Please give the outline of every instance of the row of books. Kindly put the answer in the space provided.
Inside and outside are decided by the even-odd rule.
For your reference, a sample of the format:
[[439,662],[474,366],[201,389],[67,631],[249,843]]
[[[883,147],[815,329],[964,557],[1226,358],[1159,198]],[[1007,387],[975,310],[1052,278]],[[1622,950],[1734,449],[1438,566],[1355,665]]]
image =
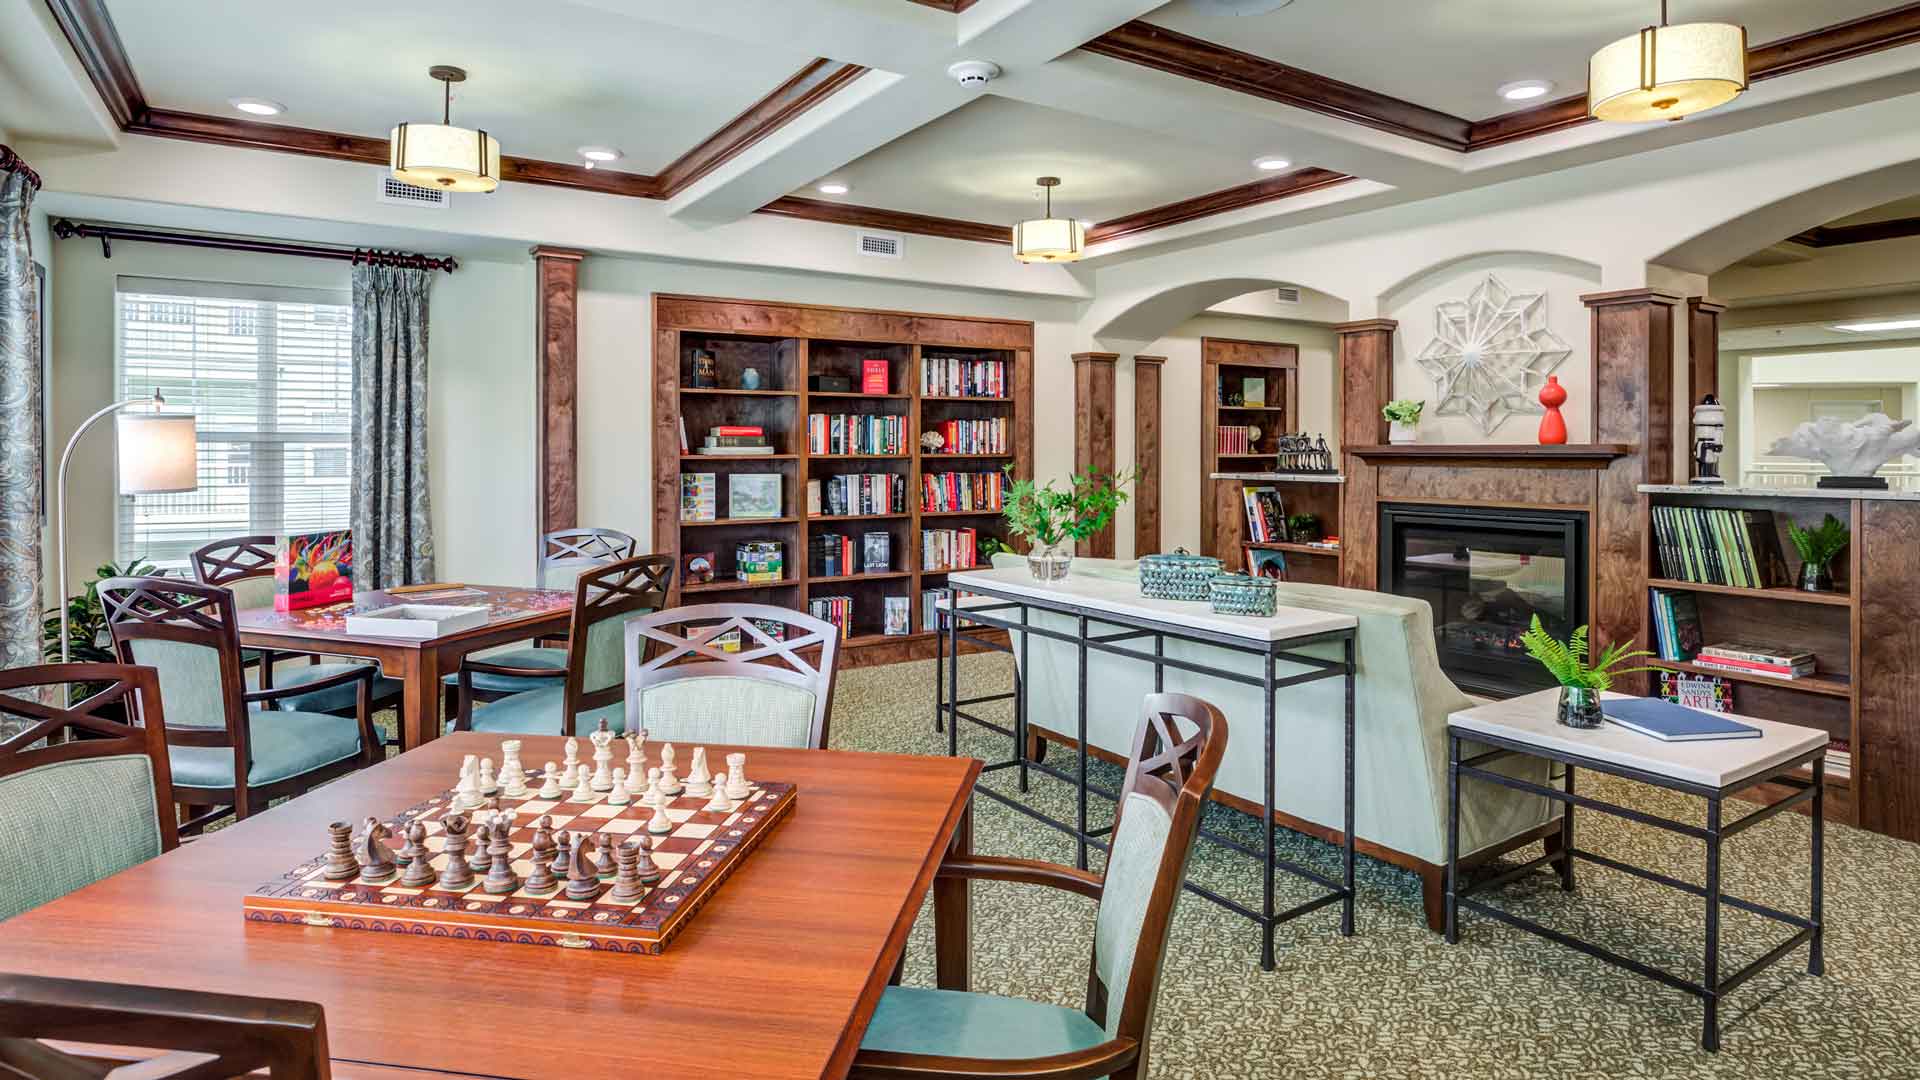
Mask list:
[[992,471],[988,472],[952,472],[922,475],[922,512],[989,511],[1003,509],[1005,473]]
[[813,516],[843,516],[896,513],[906,512],[906,477],[888,473],[850,473],[808,481],[808,515]]
[[1256,453],[1254,447],[1259,436],[1259,428],[1249,425],[1219,425],[1216,430],[1216,452],[1222,454],[1247,454]]
[[1656,546],[1664,577],[1697,583],[1756,588],[1784,586],[1791,582],[1772,511],[1670,506],[1655,506],[1651,512]]
[[[717,425],[709,428],[697,453],[707,456],[765,456],[773,454],[774,449],[769,443],[764,427],[760,425]],[[685,423],[682,417],[681,448],[686,451]]]
[[1651,591],[1651,599],[1656,653],[1659,658],[1670,661],[1692,661],[1705,643],[1696,598],[1693,594],[1656,589]]
[[953,454],[988,454],[1005,453],[1009,450],[1007,418],[965,420],[948,420],[928,425],[925,430],[939,434],[942,440],[939,452]]
[[857,544],[855,538],[849,534],[827,533],[816,535],[811,541],[810,574],[829,577],[866,573],[885,573],[891,571],[891,535],[884,531],[870,531],[860,537]]
[[921,394],[931,396],[1003,398],[1008,397],[1004,361],[942,356],[922,356]]
[[1285,542],[1288,538],[1284,504],[1277,490],[1269,486],[1247,486],[1242,489],[1247,521],[1249,542],[1258,543]]
[[[841,595],[812,598],[808,603],[808,613],[837,627],[843,641],[852,636],[856,609],[854,597]],[[882,598],[883,606],[882,634],[890,636],[908,635],[911,629],[911,611],[910,598],[906,596],[887,596]]]
[[1848,779],[1851,774],[1851,758],[1850,741],[1843,739],[1833,739],[1829,744],[1826,754],[1825,774],[1829,779]]
[[[934,589],[927,589],[921,591],[921,631],[934,632],[939,630],[939,604],[942,598],[942,590]],[[975,594],[962,590],[956,596],[962,600]]]
[[921,570],[928,572],[971,569],[978,565],[977,542],[978,534],[975,528],[922,530]]
[[1696,665],[1735,673],[1790,680],[1812,676],[1816,669],[1816,658],[1813,653],[1796,647],[1738,642],[1727,642],[1703,646],[1691,661]]
[[906,454],[907,417],[900,415],[810,414],[807,419],[808,453],[814,454]]

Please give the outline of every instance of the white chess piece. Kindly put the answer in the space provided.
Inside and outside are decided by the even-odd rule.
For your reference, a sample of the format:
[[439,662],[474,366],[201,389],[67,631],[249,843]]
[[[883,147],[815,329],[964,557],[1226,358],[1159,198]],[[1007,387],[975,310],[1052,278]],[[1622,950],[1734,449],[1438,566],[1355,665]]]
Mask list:
[[564,744],[562,783],[570,788],[577,782],[579,765],[578,752],[578,740],[573,737],[568,737]]
[[640,800],[643,805],[652,806],[663,805],[667,800],[660,788],[660,771],[658,767],[647,770],[647,786]]
[[665,800],[654,806],[652,814],[648,821],[646,829],[648,833],[657,835],[669,833],[673,830],[674,826],[667,812]]
[[543,771],[544,781],[538,792],[539,799],[560,799],[564,794],[557,765],[552,762],[547,762]]
[[612,760],[611,743],[614,737],[611,731],[603,726],[590,734],[590,740],[594,748],[592,758],[594,767],[591,782],[592,789],[601,792],[611,791],[613,784],[611,765]]
[[726,813],[733,809],[733,805],[726,795],[724,783],[710,783],[711,797],[702,809],[707,812]]
[[480,759],[477,780],[478,792],[485,797],[495,794],[499,791],[500,785],[494,771],[493,763],[491,758],[484,757]]
[[585,769],[580,767],[577,771],[577,778],[576,785],[571,794],[570,801],[579,802],[592,802],[596,796],[591,787],[589,772]]
[[646,775],[645,732],[624,737],[629,747],[626,762],[626,770],[631,784],[636,784]]
[[745,772],[746,754],[735,752],[727,755],[728,773],[725,789],[727,796],[734,801],[747,798],[751,791]]
[[696,747],[693,752],[692,762],[685,783],[686,794],[701,797],[709,795],[712,789],[713,776],[707,761],[707,751],[705,747]]
[[660,780],[660,790],[664,795],[673,796],[680,794],[683,789],[682,785],[675,775],[675,753],[672,744],[663,744],[661,751]]
[[460,777],[452,803],[456,809],[469,810],[480,807],[485,801],[479,791],[477,765],[478,759],[476,755],[466,755],[461,771]]
[[498,774],[498,778],[504,788],[512,785],[514,780],[520,780],[522,788],[527,775],[520,757],[522,743],[519,739],[503,740],[501,747],[501,763]]
[[616,767],[613,771],[612,785],[607,798],[608,805],[623,806],[630,804],[632,800],[627,784],[628,775],[625,769]]
[[527,797],[531,794],[526,784],[526,779],[523,769],[516,769],[512,775],[501,780],[500,793],[506,797],[518,799]]

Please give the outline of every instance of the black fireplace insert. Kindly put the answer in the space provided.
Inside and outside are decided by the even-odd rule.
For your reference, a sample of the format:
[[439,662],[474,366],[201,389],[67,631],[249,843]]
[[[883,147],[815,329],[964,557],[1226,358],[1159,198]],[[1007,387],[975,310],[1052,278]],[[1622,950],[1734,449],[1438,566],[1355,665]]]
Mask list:
[[1380,589],[1399,595],[1426,600],[1431,605],[1440,664],[1464,691],[1501,698],[1555,686],[1553,678],[1525,653],[1519,639],[1536,614],[1548,632],[1563,639],[1587,620],[1586,516],[1585,512],[1398,504],[1380,506]]

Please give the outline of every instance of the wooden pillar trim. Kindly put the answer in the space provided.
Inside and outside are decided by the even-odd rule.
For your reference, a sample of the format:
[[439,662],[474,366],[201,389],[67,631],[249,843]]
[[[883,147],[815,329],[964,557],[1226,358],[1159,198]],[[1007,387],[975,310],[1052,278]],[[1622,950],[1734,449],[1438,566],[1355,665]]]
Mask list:
[[1727,305],[1703,296],[1687,297],[1689,362],[1689,400],[1680,404],[1683,411],[1701,402],[1707,394],[1718,394],[1718,317]]
[[[1115,385],[1117,353],[1084,352],[1072,354],[1075,370],[1075,474],[1092,471],[1111,476],[1115,470],[1114,424],[1115,420]],[[1077,545],[1076,554],[1094,557],[1113,557],[1115,550],[1114,528],[1110,523],[1107,528]]]
[[1378,469],[1351,452],[1356,447],[1384,444],[1388,426],[1380,411],[1393,394],[1393,336],[1398,324],[1395,320],[1373,319],[1335,325],[1340,391],[1340,432],[1344,474],[1343,507],[1339,527],[1342,539],[1341,584],[1350,588],[1373,590],[1378,588]]
[[539,533],[578,526],[577,396],[578,378],[577,296],[579,267],[587,252],[538,244],[531,249],[536,271],[536,365],[538,374],[539,470],[536,477]]
[[1161,547],[1161,401],[1161,379],[1165,356],[1135,355],[1135,467],[1138,472],[1134,495],[1134,557],[1158,553]]

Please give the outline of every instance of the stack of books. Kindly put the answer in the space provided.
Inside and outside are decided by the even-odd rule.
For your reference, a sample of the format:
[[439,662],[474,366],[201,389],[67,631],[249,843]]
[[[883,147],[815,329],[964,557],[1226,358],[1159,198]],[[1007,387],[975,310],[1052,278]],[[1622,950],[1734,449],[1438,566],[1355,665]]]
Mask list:
[[907,417],[899,415],[810,414],[807,421],[808,453],[813,454],[904,454],[906,450]]
[[1756,588],[1768,588],[1789,585],[1791,581],[1772,511],[1670,506],[1655,506],[1651,513],[1659,562],[1666,578],[1704,584]]
[[784,543],[779,541],[746,541],[736,545],[736,579],[742,582],[761,583],[778,583],[784,579]]
[[1849,741],[1844,739],[1833,739],[1827,748],[1825,772],[1827,777],[1837,779],[1848,779],[1851,774],[1851,754]]
[[709,428],[698,454],[710,456],[756,456],[771,455],[774,451],[767,438],[764,427],[759,425],[720,425]]
[[927,426],[927,430],[938,432],[942,439],[941,453],[954,454],[997,454],[1008,452],[1007,422],[1005,418],[968,420],[948,420]]
[[1285,542],[1287,538],[1284,504],[1277,490],[1269,486],[1248,486],[1243,488],[1243,500],[1246,512],[1248,541],[1254,543],[1266,543]]
[[973,569],[977,564],[977,530],[971,528],[923,530],[922,572]]
[[978,472],[970,473],[949,472],[923,475],[922,512],[942,512],[998,510],[1003,508],[1005,474],[1000,472]]
[[827,596],[810,599],[808,603],[809,614],[837,627],[843,641],[851,637],[851,629],[854,611],[854,602],[851,596]]
[[1219,425],[1216,430],[1216,452],[1220,454],[1234,454],[1243,455],[1255,453],[1252,449],[1256,428],[1244,425]]
[[997,360],[983,360],[960,357],[923,356],[921,390],[923,396],[1002,398],[1007,396],[1004,362]]
[[906,477],[887,473],[863,473],[859,474],[845,474],[809,481],[809,514],[813,516],[844,516],[901,513],[906,511],[905,495]]
[[1812,676],[1816,669],[1816,659],[1813,653],[1798,648],[1738,642],[1705,645],[1692,660],[1698,666],[1744,674],[1789,680]]
[[1656,650],[1659,658],[1671,661],[1691,661],[1699,654],[1704,643],[1696,596],[1692,594],[1655,589],[1651,591]]

